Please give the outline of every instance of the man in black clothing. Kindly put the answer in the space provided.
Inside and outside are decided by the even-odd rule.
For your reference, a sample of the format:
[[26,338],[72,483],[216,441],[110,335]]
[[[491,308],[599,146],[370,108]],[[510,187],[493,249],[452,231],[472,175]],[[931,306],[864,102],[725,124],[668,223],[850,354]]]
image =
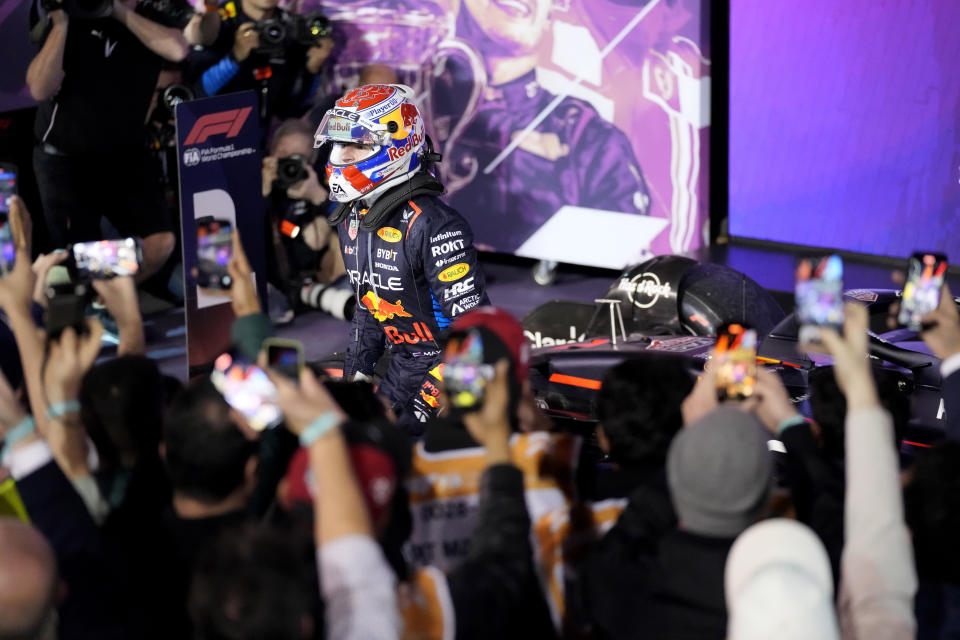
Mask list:
[[721,640],[726,636],[726,612],[723,580],[726,557],[737,535],[759,518],[765,508],[771,482],[771,464],[761,426],[754,417],[736,408],[719,408],[679,432],[670,447],[667,463],[670,502],[661,491],[643,485],[634,493],[619,521],[595,547],[582,568],[584,606],[597,638],[670,638],[676,640],[713,638]]
[[171,254],[175,241],[163,208],[156,172],[145,149],[145,119],[163,59],[180,62],[187,54],[187,45],[180,30],[155,23],[134,11],[128,0],[113,0],[112,16],[93,20],[69,18],[64,10],[50,11],[43,46],[28,68],[27,81],[32,97],[41,102],[35,124],[34,166],[46,217],[55,244],[61,247],[70,242],[97,240],[100,236],[99,220],[105,215],[122,235],[143,237],[144,266],[139,277],[144,279],[159,268]]
[[317,75],[333,48],[333,40],[329,37],[317,37],[310,46],[277,36],[283,31],[289,34],[294,26],[291,14],[277,7],[278,0],[229,0],[220,7],[221,24],[216,41],[195,59],[195,66],[200,69],[198,80],[194,84],[194,92],[199,97],[254,90],[260,98],[260,118],[268,126],[273,117],[285,118],[302,116],[308,107],[308,102],[317,89]]
[[157,551],[167,554],[164,578],[167,582],[164,596],[169,602],[171,614],[163,623],[170,625],[171,634],[165,637],[188,637],[185,608],[190,576],[196,561],[212,541],[224,531],[240,525],[245,521],[256,468],[256,444],[246,437],[234,420],[234,413],[209,381],[203,380],[188,387],[175,398],[167,412],[163,443],[164,457],[173,492],[172,508],[164,517],[164,527],[167,537],[165,548]]

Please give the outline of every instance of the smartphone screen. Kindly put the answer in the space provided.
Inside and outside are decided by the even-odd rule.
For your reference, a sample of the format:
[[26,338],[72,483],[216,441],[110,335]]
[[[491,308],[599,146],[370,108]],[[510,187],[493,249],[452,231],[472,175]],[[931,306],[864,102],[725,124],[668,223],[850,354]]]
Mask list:
[[289,378],[295,380],[299,379],[300,372],[304,365],[304,353],[302,345],[295,341],[269,339],[263,344],[266,348],[268,364],[269,368],[274,370]]
[[4,214],[8,214],[10,210],[10,198],[17,193],[17,171],[13,166],[9,165],[0,164],[0,213]]
[[232,279],[227,270],[227,265],[232,255],[232,241],[231,237],[232,227],[230,221],[211,218],[197,219],[197,257],[198,285],[203,288],[216,289],[229,289],[232,283]]
[[232,408],[244,415],[251,427],[257,431],[279,425],[283,417],[276,403],[277,390],[264,371],[235,352],[228,352],[220,355],[215,361],[210,380]]
[[799,334],[800,342],[816,342],[819,338],[819,327],[828,326],[841,332],[844,318],[843,305],[843,264],[840,256],[832,255],[821,258],[804,258],[799,261],[796,273],[796,286],[795,290],[798,320],[801,326]]
[[471,330],[464,335],[452,335],[447,344],[443,377],[444,387],[449,397],[451,407],[464,411],[474,410],[482,406],[486,383],[494,378],[495,371],[494,366],[483,362],[483,340],[479,332]]
[[81,277],[96,279],[102,279],[116,277],[132,277],[138,273],[140,266],[140,250],[137,242],[133,237],[120,240],[106,240],[73,244],[73,255],[75,264]]
[[5,276],[13,270],[15,263],[16,250],[14,240],[12,234],[8,215],[5,213],[0,213],[0,277]]
[[898,318],[900,324],[916,331],[922,330],[922,318],[939,306],[941,291],[948,265],[946,255],[933,253],[915,253],[909,260],[907,277],[902,296],[901,306]]
[[757,366],[756,361],[757,339],[756,331],[737,324],[731,324],[722,329],[718,335],[718,340],[714,351],[715,367],[717,367],[717,389],[718,397],[721,401],[734,400],[742,400],[753,395],[757,378]]

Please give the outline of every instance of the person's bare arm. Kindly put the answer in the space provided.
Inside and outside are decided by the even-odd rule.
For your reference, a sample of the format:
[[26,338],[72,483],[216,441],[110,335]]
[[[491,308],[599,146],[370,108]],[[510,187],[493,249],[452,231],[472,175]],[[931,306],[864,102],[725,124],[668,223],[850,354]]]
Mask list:
[[63,68],[63,59],[67,36],[68,24],[68,18],[64,10],[52,11],[49,16],[52,23],[52,28],[41,49],[28,66],[26,78],[31,97],[38,101],[47,100],[57,93],[65,76]]
[[141,355],[145,353],[145,337],[136,286],[132,277],[117,277],[109,280],[93,280],[93,287],[101,297],[106,307],[117,323],[119,340],[117,355]]
[[0,306],[7,315],[8,321],[16,341],[23,367],[23,373],[31,411],[35,417],[38,430],[42,435],[45,431],[45,415],[46,411],[41,376],[41,368],[44,357],[44,346],[45,334],[35,326],[31,313],[31,304],[35,277],[31,263],[31,245],[32,225],[29,212],[20,196],[12,196],[10,204],[10,223],[16,249],[15,264],[13,271],[0,280]]
[[160,25],[138,14],[119,0],[114,0],[114,6],[113,17],[126,26],[145,46],[158,55],[172,62],[181,62],[189,52],[189,46],[183,33],[177,29]]
[[219,32],[221,22],[219,12],[214,8],[201,12],[195,13],[188,24],[184,29],[184,36],[189,45],[211,46],[216,40]]

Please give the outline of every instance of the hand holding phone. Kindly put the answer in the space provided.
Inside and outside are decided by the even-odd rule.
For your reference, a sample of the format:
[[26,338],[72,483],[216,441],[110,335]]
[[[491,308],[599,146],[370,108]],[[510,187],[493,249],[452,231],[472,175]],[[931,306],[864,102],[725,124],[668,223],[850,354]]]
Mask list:
[[922,319],[939,306],[941,292],[948,264],[946,256],[938,253],[925,253],[919,252],[913,254],[909,260],[906,281],[903,291],[898,320],[901,325],[918,332],[923,329]]
[[258,431],[277,426],[282,420],[282,415],[277,405],[277,389],[263,370],[243,357],[236,351],[221,354],[215,361],[214,369],[211,373],[211,381],[230,406],[242,414],[247,420],[251,428]]
[[18,172],[16,166],[6,163],[0,163],[0,213],[5,214],[9,214],[11,205],[11,198],[18,193]]
[[443,383],[452,408],[464,412],[477,410],[482,407],[487,383],[493,379],[496,373],[494,365],[483,362],[483,338],[477,330],[469,330],[463,335],[453,334],[448,341],[444,360]]
[[800,324],[799,335],[799,343],[814,343],[819,341],[819,327],[828,326],[841,333],[844,321],[843,300],[843,266],[842,259],[836,255],[819,258],[803,258],[798,263],[796,273],[796,290],[797,316]]
[[232,285],[232,278],[229,273],[227,266],[232,256],[232,226],[231,221],[210,217],[196,219],[197,231],[197,285],[203,288],[217,290],[229,290]]
[[13,165],[0,163],[0,277],[5,276],[13,270],[15,262],[16,250],[16,244],[12,232],[10,220],[11,198],[17,194],[17,168]]
[[90,242],[77,243],[72,246],[73,265],[77,272],[78,277],[82,280],[88,280],[109,279],[115,277],[133,277],[139,272],[142,261],[142,250],[139,242],[134,237],[118,240],[106,240]]
[[263,347],[267,355],[267,367],[295,381],[299,379],[300,372],[305,365],[305,358],[303,345],[298,341],[271,337],[264,341]]
[[715,360],[717,398],[722,402],[731,400],[738,401],[751,397],[754,393],[757,381],[757,335],[755,330],[747,328],[739,324],[730,324],[720,330],[713,356]]

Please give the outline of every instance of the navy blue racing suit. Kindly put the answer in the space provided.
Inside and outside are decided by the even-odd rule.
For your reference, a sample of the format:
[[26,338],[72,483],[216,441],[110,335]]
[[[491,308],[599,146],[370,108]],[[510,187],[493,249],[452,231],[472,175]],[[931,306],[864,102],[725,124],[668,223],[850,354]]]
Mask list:
[[352,321],[351,334],[344,367],[344,379],[352,379],[356,373],[372,376],[377,362],[387,347],[393,356],[379,391],[390,400],[401,424],[417,437],[423,430],[422,423],[437,413],[443,336],[454,317],[476,307],[489,304],[469,225],[457,212],[432,195],[419,195],[390,211],[376,231],[360,231],[359,223],[365,210],[360,202],[354,204],[349,214],[337,227],[346,270],[357,297],[357,310]]

